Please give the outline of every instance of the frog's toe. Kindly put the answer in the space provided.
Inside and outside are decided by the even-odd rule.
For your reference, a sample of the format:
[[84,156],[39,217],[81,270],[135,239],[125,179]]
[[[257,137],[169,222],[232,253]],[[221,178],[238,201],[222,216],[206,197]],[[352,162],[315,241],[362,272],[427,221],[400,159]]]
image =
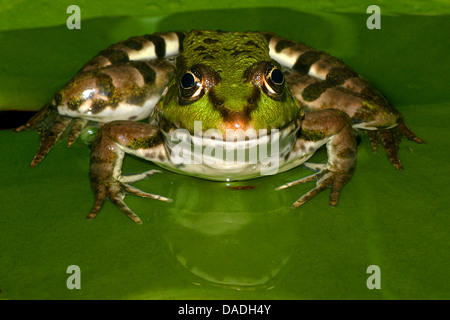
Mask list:
[[89,122],[89,120],[78,118],[74,118],[76,119],[73,119],[68,138],[67,146],[70,147],[75,142]]
[[305,203],[310,200],[318,194],[331,186],[330,202],[329,202],[331,206],[336,206],[337,204],[340,193],[343,187],[348,181],[351,177],[351,173],[341,173],[330,171],[327,169],[323,169],[317,173],[292,182],[286,184],[276,189],[279,190],[294,186],[300,184],[312,181],[317,180],[316,187],[311,190],[296,201],[292,204],[291,208],[297,208]]
[[370,130],[366,131],[369,138],[369,140],[371,144],[372,149],[374,152],[377,151],[378,147],[378,136],[376,131],[373,131]]
[[307,163],[307,162],[303,164],[304,167],[313,171],[320,172],[327,168],[326,167],[327,165],[323,163]]
[[34,129],[40,133],[40,144],[37,152],[31,163],[31,167],[37,166],[47,155],[55,145],[59,142],[66,132],[69,132],[68,139],[68,146],[70,147],[77,139],[89,121],[84,119],[76,118],[60,115],[52,104],[50,103],[46,105],[38,112],[25,124],[15,129],[16,132],[32,129]]
[[31,129],[38,129],[39,126],[43,123],[44,123],[44,120],[51,116],[54,112],[54,110],[52,104],[48,103],[39,111],[24,124],[15,129],[16,132],[18,132]]
[[86,218],[90,220],[95,218],[102,208],[107,198],[126,215],[132,220],[140,225],[143,221],[127,206],[123,200],[125,196],[126,189],[124,185],[117,181],[110,183],[105,183],[93,184],[94,193],[96,198],[93,206],[90,212]]
[[57,143],[62,135],[70,124],[73,119],[68,117],[57,115],[51,127],[47,129],[40,132],[40,144],[37,152],[31,164],[31,168],[37,166],[47,155],[51,150]]
[[142,221],[137,214],[134,213],[125,203],[121,197],[111,197],[110,200],[126,215],[137,224],[141,224],[143,223]]
[[381,130],[378,132],[381,142],[390,162],[395,168],[399,170],[404,170],[402,165],[398,154],[399,148],[400,137],[396,134],[397,132],[392,129],[388,129],[384,130]]
[[123,183],[130,183],[145,179],[146,178],[154,174],[155,173],[161,173],[161,171],[159,170],[153,169],[139,174],[127,175],[122,175],[119,180]]
[[405,123],[401,122],[397,127],[399,132],[409,140],[413,141],[420,144],[426,143],[423,140],[413,133]]
[[130,185],[126,184],[122,184],[123,188],[129,193],[133,194],[140,197],[152,199],[167,202],[172,202],[173,200],[169,198],[154,194],[144,192]]
[[378,142],[380,141],[387,155],[389,160],[394,167],[399,170],[403,170],[403,166],[399,157],[399,145],[402,137],[406,137],[407,139],[415,142],[421,144],[425,142],[416,135],[401,121],[396,127],[390,129],[372,130],[368,130],[366,131],[372,146],[372,150],[375,151],[377,150]]
[[125,196],[127,193],[135,195],[140,197],[158,200],[166,202],[170,202],[174,200],[158,195],[144,192],[126,183],[120,181],[116,181],[111,183],[93,183],[92,185],[96,198],[93,206],[87,217],[89,219],[95,218],[102,208],[106,200],[109,199],[119,209],[132,220],[140,225],[142,222],[138,215],[129,208],[124,201]]
[[318,173],[311,175],[295,181],[289,182],[275,189],[278,190],[282,190],[296,185],[301,184],[315,180],[317,180],[319,173]]

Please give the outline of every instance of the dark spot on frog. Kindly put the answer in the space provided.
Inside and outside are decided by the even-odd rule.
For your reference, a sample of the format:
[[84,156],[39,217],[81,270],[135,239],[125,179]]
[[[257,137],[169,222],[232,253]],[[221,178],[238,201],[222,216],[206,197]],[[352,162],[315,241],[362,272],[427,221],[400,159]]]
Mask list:
[[307,51],[298,57],[296,62],[292,68],[293,69],[299,72],[306,74],[308,74],[310,67],[321,58],[321,56],[322,52],[318,51]]
[[135,150],[138,149],[148,149],[158,145],[162,143],[163,139],[161,135],[159,134],[157,135],[152,137],[142,138],[137,138],[133,139],[128,143],[127,147]]
[[252,109],[253,110],[254,110],[258,107],[257,103],[260,99],[261,95],[261,91],[257,89],[259,88],[254,87],[252,93],[252,94],[247,100],[247,101],[251,106],[248,107]]
[[133,67],[134,67],[139,71],[143,78],[145,83],[148,85],[153,84],[156,78],[156,73],[151,66],[149,66],[146,62],[142,61],[132,61],[131,63]]
[[196,51],[204,51],[207,49],[203,46],[201,45],[197,47],[193,50]]
[[268,42],[270,42],[271,38],[272,38],[276,35],[274,33],[268,32],[263,32],[263,35]]
[[156,35],[152,34],[154,35],[145,35],[144,38],[153,43],[155,47],[155,51],[156,55],[158,58],[162,58],[165,56],[166,50],[166,45],[165,40],[160,36]]
[[179,41],[179,51],[182,52],[183,50],[184,44],[183,46],[184,40],[186,35],[182,32],[176,31],[178,32],[174,32],[177,34]]
[[334,84],[335,85],[339,85],[343,84],[346,80],[350,78],[357,77],[357,73],[352,70],[348,68],[344,67],[333,67],[328,73],[326,77],[327,81]]
[[214,44],[220,41],[216,39],[207,38],[202,41],[206,44]]
[[341,159],[352,158],[356,157],[355,156],[355,150],[350,148],[346,148],[337,153],[337,157]]
[[286,48],[291,47],[294,45],[294,42],[289,40],[281,40],[276,44],[275,51],[278,52],[279,52]]
[[249,50],[238,50],[234,51],[232,54],[231,52],[231,56],[235,58],[239,55],[247,53],[247,54],[251,55],[253,52]]
[[214,60],[217,58],[215,57],[208,52],[206,51],[203,52],[199,53],[199,57],[200,57],[204,60]]
[[67,107],[71,110],[76,111],[85,100],[86,99],[78,98],[70,98],[68,102],[67,103]]
[[162,163],[165,159],[165,156],[161,153],[158,153],[157,159],[158,158]]
[[124,51],[119,49],[109,48],[100,52],[99,55],[105,57],[113,64],[129,61],[129,57],[127,53]]
[[248,46],[253,46],[257,48],[259,48],[259,47],[254,41],[250,40],[246,42],[245,45]]
[[[148,89],[144,88],[143,90],[135,89],[137,90],[132,91],[132,93],[126,100],[127,103],[133,105],[138,106],[142,106],[145,102],[148,96],[149,96]],[[133,120],[132,117],[128,120]]]
[[326,136],[324,132],[320,130],[308,130],[302,129],[301,133],[301,137],[308,141],[319,141],[325,138],[325,136]]
[[141,50],[143,47],[143,41],[136,38],[134,39],[130,38],[130,39],[124,41],[123,44],[128,47],[134,50]]
[[113,81],[110,75],[100,72],[96,74],[96,84],[98,88],[100,94],[110,98],[112,97],[115,91],[115,88],[113,84]]
[[327,81],[319,81],[314,83],[313,83],[308,86],[303,90],[302,95],[303,99],[306,101],[312,101],[316,100],[329,88],[334,87],[334,84]]
[[108,107],[109,103],[107,100],[100,99],[96,99],[92,101],[92,105],[91,106],[90,111],[95,114],[100,112],[103,110],[107,107]]
[[220,107],[223,106],[224,102],[224,100],[217,97],[215,91],[213,90],[211,90],[208,96],[213,105],[216,106]]
[[54,98],[55,102],[55,106],[59,106],[61,104],[62,100],[62,95],[59,91],[57,94],[55,94]]

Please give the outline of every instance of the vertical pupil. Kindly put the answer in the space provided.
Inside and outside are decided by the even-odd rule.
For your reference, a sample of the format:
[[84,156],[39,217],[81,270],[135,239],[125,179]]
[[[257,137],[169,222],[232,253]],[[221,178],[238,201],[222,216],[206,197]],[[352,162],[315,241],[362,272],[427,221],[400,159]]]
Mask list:
[[186,89],[191,88],[195,85],[195,80],[194,76],[190,73],[187,73],[183,75],[181,79],[181,83],[182,87]]
[[278,69],[274,69],[271,74],[271,78],[274,83],[279,84],[283,83],[284,79],[283,73]]

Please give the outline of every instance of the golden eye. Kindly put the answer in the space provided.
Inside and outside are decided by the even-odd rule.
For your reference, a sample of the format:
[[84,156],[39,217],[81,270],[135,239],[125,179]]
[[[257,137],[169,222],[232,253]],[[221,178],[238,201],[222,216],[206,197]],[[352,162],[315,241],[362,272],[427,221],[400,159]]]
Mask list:
[[266,69],[264,83],[265,87],[270,95],[279,95],[283,92],[285,81],[284,75],[283,75],[282,71],[275,66],[273,65],[269,65]]
[[201,76],[199,73],[194,70],[189,70],[191,71],[188,71],[181,77],[180,82],[180,91],[181,95],[185,98],[194,98],[199,97],[203,89],[203,85],[202,81]]

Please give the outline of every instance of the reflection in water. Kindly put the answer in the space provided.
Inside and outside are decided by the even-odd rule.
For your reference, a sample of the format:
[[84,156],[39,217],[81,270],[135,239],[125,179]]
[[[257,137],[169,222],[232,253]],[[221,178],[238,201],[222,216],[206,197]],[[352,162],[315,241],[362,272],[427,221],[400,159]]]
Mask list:
[[[262,185],[258,179],[259,186],[253,189],[246,188],[235,190],[225,187],[230,184],[200,181],[211,185],[206,195],[203,188],[199,188],[182,183],[176,191],[177,196],[171,214],[172,221],[167,224],[168,230],[164,231],[168,245],[179,263],[194,275],[193,283],[207,283],[240,289],[269,288],[273,287],[276,279],[291,257],[298,242],[297,226],[299,225],[298,216],[285,205],[280,204],[286,200],[280,200],[280,194],[271,187],[270,181]],[[195,178],[193,183],[200,183]],[[246,183],[254,183],[254,180]]]

